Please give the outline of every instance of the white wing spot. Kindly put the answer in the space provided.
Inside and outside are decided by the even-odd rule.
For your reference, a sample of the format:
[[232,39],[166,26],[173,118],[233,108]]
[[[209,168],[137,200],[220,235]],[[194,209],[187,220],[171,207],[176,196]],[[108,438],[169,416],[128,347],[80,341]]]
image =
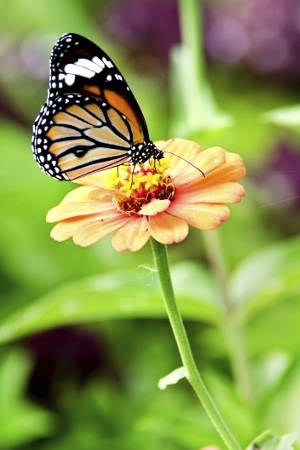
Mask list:
[[[67,79],[68,75],[74,75],[74,81],[75,79],[75,75],[78,75],[87,78],[92,78],[95,74],[96,73],[90,70],[85,67],[79,65],[73,64],[67,64],[65,67],[65,72],[67,73],[66,77]],[[68,85],[67,81],[66,82]]]
[[106,58],[104,57],[103,56],[102,60],[105,65],[109,68],[113,68],[114,67],[112,62]]
[[100,63],[99,65],[95,60],[96,58],[95,59],[94,57],[92,61],[87,59],[81,58],[74,64],[85,68],[86,68],[96,73],[100,73],[103,69],[104,67],[104,65],[99,59]]
[[65,82],[68,86],[72,86],[74,84],[75,80],[75,74],[72,74],[68,73],[65,77]]
[[82,58],[81,58],[73,64],[67,64],[65,67],[65,72],[68,74],[77,75],[81,76],[85,78],[92,78],[96,73],[100,73],[103,69],[104,68],[104,64],[98,64],[97,62]]
[[101,61],[99,57],[94,57],[92,60],[92,61],[103,69],[104,69],[105,65],[103,61]]

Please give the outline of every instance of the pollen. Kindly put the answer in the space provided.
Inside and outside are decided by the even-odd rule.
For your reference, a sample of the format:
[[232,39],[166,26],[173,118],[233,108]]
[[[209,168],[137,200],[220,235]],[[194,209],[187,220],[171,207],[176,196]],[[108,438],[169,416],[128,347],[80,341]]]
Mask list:
[[162,158],[160,161],[150,160],[142,164],[137,164],[134,169],[130,166],[121,166],[108,172],[106,178],[106,188],[115,190],[114,200],[120,211],[128,215],[138,214],[142,207],[154,200],[163,200],[167,199],[171,201],[175,194],[175,188],[172,182],[170,174],[170,158]]

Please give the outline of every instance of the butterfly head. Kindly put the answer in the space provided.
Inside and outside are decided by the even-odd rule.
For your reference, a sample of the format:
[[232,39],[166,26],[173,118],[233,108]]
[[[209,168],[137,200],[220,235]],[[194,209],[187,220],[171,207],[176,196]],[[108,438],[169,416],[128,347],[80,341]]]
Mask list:
[[154,143],[151,141],[147,142],[145,142],[135,145],[133,145],[130,151],[130,162],[134,167],[136,164],[140,164],[145,162],[152,157],[155,160],[159,160],[163,158],[164,156],[162,151],[156,147]]

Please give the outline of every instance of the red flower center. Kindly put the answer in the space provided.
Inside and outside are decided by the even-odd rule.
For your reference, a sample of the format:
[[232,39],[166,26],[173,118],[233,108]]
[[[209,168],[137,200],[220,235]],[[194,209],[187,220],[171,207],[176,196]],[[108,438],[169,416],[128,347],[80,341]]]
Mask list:
[[150,202],[154,199],[163,200],[167,199],[171,201],[174,197],[176,190],[171,181],[171,177],[160,174],[158,179],[156,169],[143,169],[134,173],[132,183],[132,187],[130,191],[130,196],[125,199],[115,198],[119,210],[127,215],[138,214],[142,207]]

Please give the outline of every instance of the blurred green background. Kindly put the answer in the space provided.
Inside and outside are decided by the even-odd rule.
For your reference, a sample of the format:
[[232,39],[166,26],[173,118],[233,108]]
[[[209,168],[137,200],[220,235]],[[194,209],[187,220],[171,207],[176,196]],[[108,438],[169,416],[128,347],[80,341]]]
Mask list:
[[[136,254],[119,254],[111,248],[110,237],[86,249],[76,247],[72,242],[56,243],[49,236],[51,226],[45,222],[45,214],[74,186],[55,181],[41,172],[35,164],[30,146],[32,124],[46,98],[49,55],[56,40],[65,32],[80,33],[100,45],[118,65],[132,89],[146,117],[152,139],[166,139],[178,134],[178,117],[181,107],[174,64],[181,39],[177,3],[171,0],[39,0],[0,0],[0,197],[1,201],[0,246],[1,307],[0,314],[0,449],[88,449],[193,450],[211,444],[224,447],[186,381],[159,392],[157,381],[181,364],[157,285],[149,245]],[[205,147],[219,145],[242,156],[249,171],[244,181],[246,195],[241,204],[231,206],[232,218],[220,228],[218,237],[224,260],[226,284],[233,306],[231,314],[222,310],[222,286],[216,281],[212,263],[213,249],[207,250],[198,231],[192,230],[184,242],[169,249],[175,290],[191,341],[197,363],[225,419],[243,446],[268,427],[277,435],[300,430],[300,367],[299,358],[300,284],[299,239],[300,171],[299,108],[300,88],[300,6],[298,0],[205,1],[198,29],[203,23],[203,49],[206,79],[221,117],[231,119],[205,128],[199,119],[199,129],[180,137],[193,137]],[[206,99],[205,107],[213,103]]]

